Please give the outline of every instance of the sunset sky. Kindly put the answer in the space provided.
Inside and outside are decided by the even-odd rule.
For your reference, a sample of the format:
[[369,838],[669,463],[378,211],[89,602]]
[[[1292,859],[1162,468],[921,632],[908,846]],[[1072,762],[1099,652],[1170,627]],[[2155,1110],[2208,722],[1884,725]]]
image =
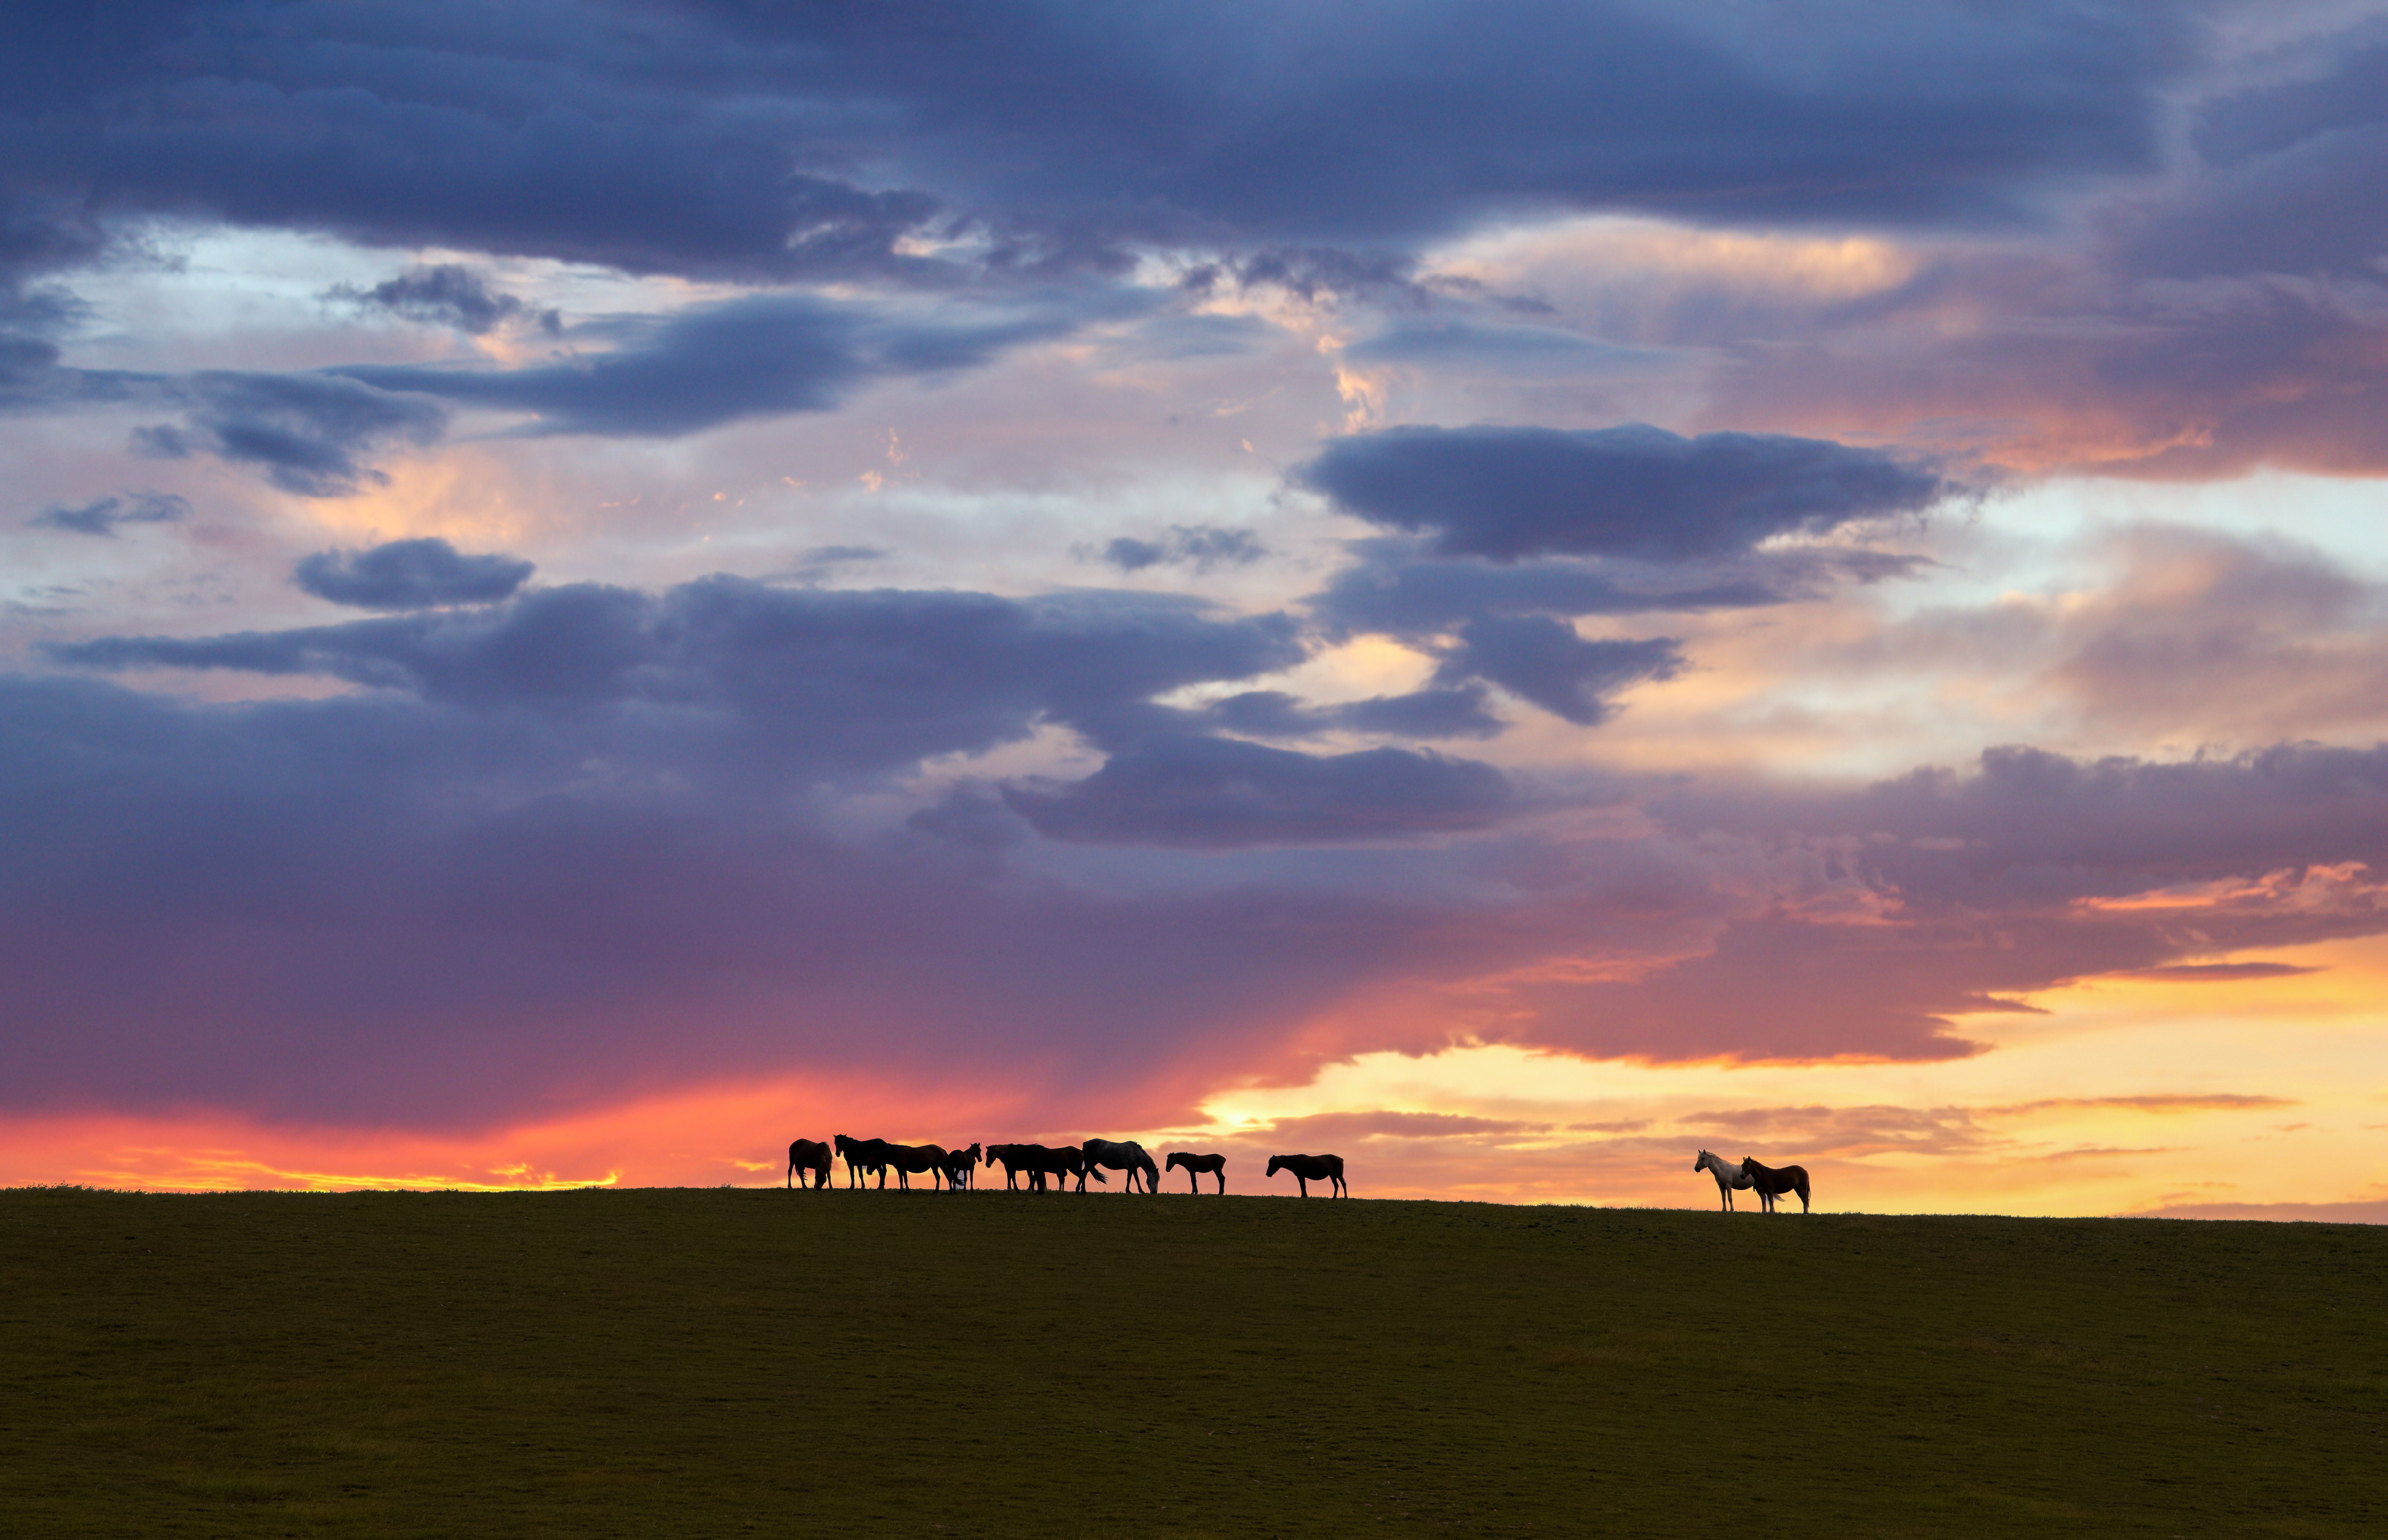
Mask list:
[[125,0],[7,8],[0,56],[0,1181],[184,1188],[776,1184],[793,1136],[940,1141],[1109,1138],[1226,1152],[1238,1192],[1276,1151],[1340,1152],[1355,1194],[1712,1207],[1697,1151],[1809,1167],[1823,1209],[2388,1218],[2388,5],[2246,3],[859,4]]

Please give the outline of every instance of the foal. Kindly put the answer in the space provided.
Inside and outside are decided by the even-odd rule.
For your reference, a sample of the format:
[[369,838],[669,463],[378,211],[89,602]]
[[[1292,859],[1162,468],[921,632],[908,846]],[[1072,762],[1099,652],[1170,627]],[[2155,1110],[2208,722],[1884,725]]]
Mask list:
[[1224,1173],[1225,1158],[1223,1153],[1197,1154],[1180,1152],[1171,1153],[1166,1160],[1166,1169],[1185,1168],[1188,1172],[1190,1190],[1199,1194],[1199,1173],[1215,1175],[1219,1194],[1225,1195]]
[[1810,1212],[1810,1180],[1804,1167],[1794,1165],[1778,1168],[1768,1167],[1752,1159],[1745,1158],[1742,1165],[1763,1203],[1765,1212],[1774,1212],[1776,1198],[1787,1191],[1796,1191],[1801,1200],[1803,1213]]

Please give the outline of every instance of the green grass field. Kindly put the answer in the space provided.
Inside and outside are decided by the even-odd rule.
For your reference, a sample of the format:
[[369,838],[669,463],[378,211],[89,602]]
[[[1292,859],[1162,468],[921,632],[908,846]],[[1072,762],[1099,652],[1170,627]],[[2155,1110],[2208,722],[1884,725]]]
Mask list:
[[2378,1535],[2388,1533],[2388,1228],[2255,1224],[1752,1215],[1280,1199],[692,1190],[525,1195],[145,1195],[26,1189],[0,1193],[0,1523],[22,1535],[816,1536],[1727,1535]]

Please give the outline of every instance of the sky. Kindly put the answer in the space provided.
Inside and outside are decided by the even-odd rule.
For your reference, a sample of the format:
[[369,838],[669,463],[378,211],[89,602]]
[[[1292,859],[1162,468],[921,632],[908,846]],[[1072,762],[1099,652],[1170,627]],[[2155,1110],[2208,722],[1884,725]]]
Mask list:
[[1228,1153],[1230,1190],[1265,1192],[1268,1153],[1340,1152],[1355,1195],[1708,1207],[1698,1152],[1806,1166],[1823,1209],[2388,1220],[2388,5],[2004,0],[1253,6],[110,0],[7,10],[0,55],[0,1181],[162,1189],[777,1183],[789,1139],[842,1133],[940,1144],[1110,1138]]

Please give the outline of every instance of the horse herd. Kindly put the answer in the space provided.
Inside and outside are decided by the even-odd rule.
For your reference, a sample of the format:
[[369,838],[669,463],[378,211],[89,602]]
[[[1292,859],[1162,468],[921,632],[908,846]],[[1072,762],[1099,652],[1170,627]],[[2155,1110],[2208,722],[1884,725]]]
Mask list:
[[1793,1165],[1778,1168],[1769,1167],[1748,1157],[1738,1163],[1728,1163],[1705,1149],[1700,1151],[1693,1170],[1708,1170],[1717,1182],[1723,1210],[1733,1210],[1733,1192],[1737,1190],[1754,1190],[1760,1198],[1764,1212],[1773,1213],[1777,1198],[1786,1192],[1796,1192],[1802,1204],[1802,1213],[1810,1212],[1810,1180],[1804,1166]]
[[[1125,1172],[1125,1191],[1157,1192],[1161,1171],[1141,1144],[1092,1139],[1081,1145],[1001,1144],[949,1150],[934,1144],[903,1145],[877,1139],[857,1139],[840,1133],[830,1143],[799,1138],[789,1145],[788,1186],[793,1190],[797,1173],[806,1173],[809,1189],[831,1186],[836,1160],[846,1163],[850,1187],[859,1187],[864,1174],[873,1175],[883,1190],[889,1171],[896,1172],[900,1190],[908,1190],[910,1175],[929,1175],[934,1188],[969,1189],[977,1165],[1004,1166],[1007,1189],[1018,1190],[1023,1177],[1033,1191],[1059,1190],[1062,1180],[1075,1178],[1075,1190],[1085,1192],[1087,1177],[1108,1186],[1105,1169]],[[1305,1199],[1308,1180],[1328,1181],[1330,1195],[1349,1196],[1341,1156],[1290,1154],[1271,1157],[1265,1173],[1272,1177],[1281,1170],[1293,1174]],[[1199,1192],[1199,1176],[1212,1174],[1224,1195],[1226,1156],[1179,1152],[1168,1155],[1167,1170],[1186,1169],[1190,1190]]]

